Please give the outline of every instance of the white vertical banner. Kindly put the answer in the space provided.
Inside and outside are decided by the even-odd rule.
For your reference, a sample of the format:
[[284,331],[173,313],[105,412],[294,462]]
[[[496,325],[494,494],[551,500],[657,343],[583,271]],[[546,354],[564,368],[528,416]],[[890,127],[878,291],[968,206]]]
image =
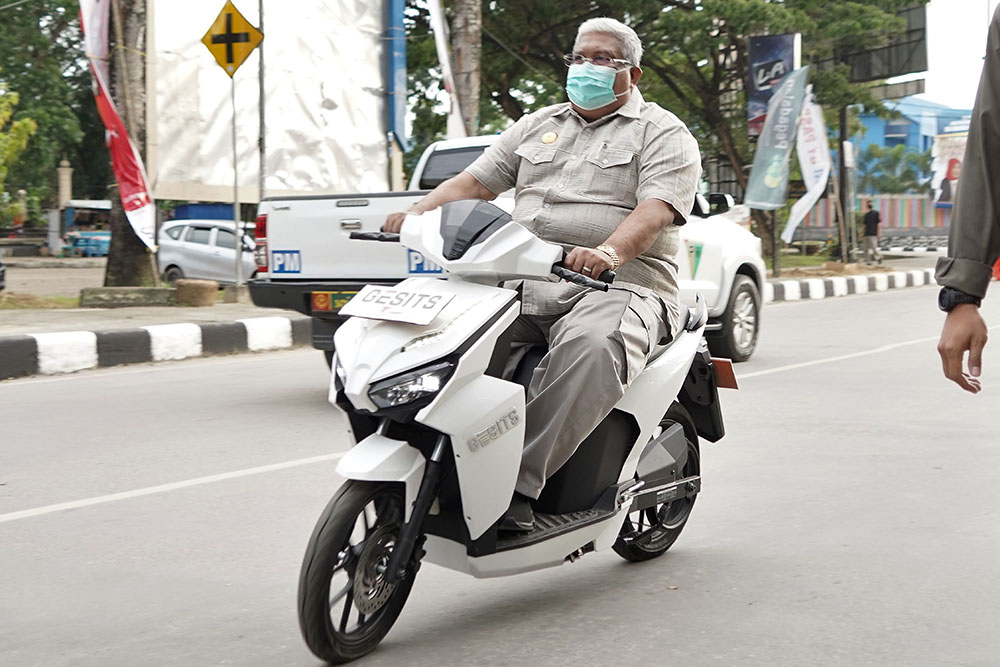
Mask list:
[[813,100],[811,84],[806,90],[806,99],[798,127],[796,148],[798,155],[800,167],[807,190],[806,194],[792,205],[789,218],[781,237],[785,243],[790,243],[796,228],[815,204],[826,189],[831,169],[831,158],[822,108]]
[[447,139],[467,137],[455,87],[453,74],[451,66],[448,31],[441,5],[440,0],[428,0],[428,6],[431,29],[434,34],[436,48],[442,72],[442,76],[445,89],[449,96],[449,108],[447,120]]

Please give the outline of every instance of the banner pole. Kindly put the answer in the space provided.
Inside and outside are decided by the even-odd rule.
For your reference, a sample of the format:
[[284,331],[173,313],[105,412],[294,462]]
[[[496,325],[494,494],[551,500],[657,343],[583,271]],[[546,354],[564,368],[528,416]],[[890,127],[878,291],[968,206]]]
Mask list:
[[232,123],[232,137],[234,180],[234,201],[233,206],[235,265],[235,278],[237,289],[242,283],[242,259],[243,239],[242,230],[240,226],[238,187],[237,148],[237,115],[235,92],[235,77],[234,73],[231,77]]
[[777,230],[777,211],[772,209],[771,214],[772,249],[773,251],[772,265],[772,274],[774,278],[780,276],[780,261],[779,238]]

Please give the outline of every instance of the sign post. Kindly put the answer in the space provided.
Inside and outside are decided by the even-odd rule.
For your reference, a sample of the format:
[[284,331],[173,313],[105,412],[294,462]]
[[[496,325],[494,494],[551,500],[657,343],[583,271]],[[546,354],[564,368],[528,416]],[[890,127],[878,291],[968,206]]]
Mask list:
[[235,244],[235,280],[237,287],[243,283],[242,269],[243,239],[239,210],[237,152],[237,130],[234,74],[254,49],[259,45],[263,38],[263,34],[248,22],[231,2],[228,0],[202,40],[217,62],[230,77],[232,86],[231,91],[233,114],[232,135],[234,174],[234,194],[233,213]]

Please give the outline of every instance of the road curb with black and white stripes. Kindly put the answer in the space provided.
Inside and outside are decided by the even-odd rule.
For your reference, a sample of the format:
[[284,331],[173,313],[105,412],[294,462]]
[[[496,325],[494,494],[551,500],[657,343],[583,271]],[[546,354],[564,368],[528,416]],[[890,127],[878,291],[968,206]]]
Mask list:
[[233,322],[164,324],[108,331],[77,331],[0,336],[0,380],[43,374],[47,375],[65,373],[88,369],[138,363],[186,359],[198,357],[283,349],[311,344],[311,318],[276,317],[242,318]]
[[915,287],[932,284],[934,279],[934,269],[928,269],[889,272],[863,275],[789,280],[771,279],[765,286],[765,292],[763,296],[765,303],[789,301],[810,300],[878,292],[907,287]]

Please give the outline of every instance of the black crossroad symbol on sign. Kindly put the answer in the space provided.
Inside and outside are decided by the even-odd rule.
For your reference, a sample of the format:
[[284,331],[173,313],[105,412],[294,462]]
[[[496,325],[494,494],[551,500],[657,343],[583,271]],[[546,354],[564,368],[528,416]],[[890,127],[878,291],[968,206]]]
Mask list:
[[248,32],[234,33],[232,27],[233,13],[226,13],[226,20],[225,33],[220,35],[212,35],[212,44],[225,44],[226,48],[226,60],[227,64],[233,64],[234,60],[233,45],[237,43],[244,43],[250,41],[250,36]]

